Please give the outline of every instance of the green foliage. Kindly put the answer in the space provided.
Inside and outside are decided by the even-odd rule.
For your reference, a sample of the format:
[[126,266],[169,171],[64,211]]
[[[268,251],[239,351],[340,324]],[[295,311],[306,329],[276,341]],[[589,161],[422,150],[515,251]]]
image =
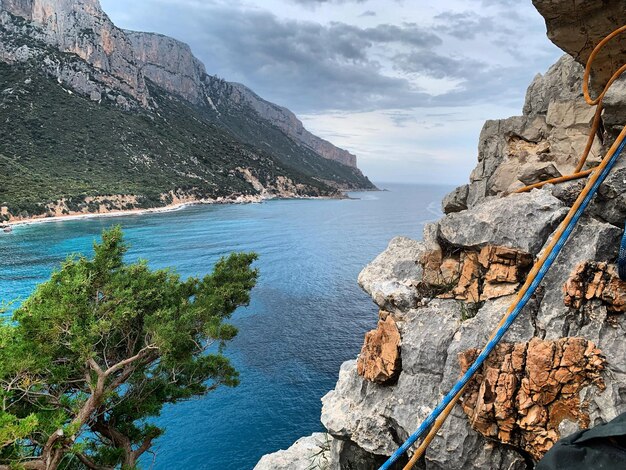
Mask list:
[[[281,174],[303,185],[302,195],[329,195],[335,192],[322,181],[332,181],[352,187],[367,187],[372,184],[353,169],[325,159],[297,144],[276,128],[242,112],[225,114],[223,119],[218,119],[203,108],[197,108],[149,83],[150,93],[154,100],[154,110],[137,109],[125,111],[106,98],[100,103],[67,91],[52,78],[41,72],[39,63],[9,65],[0,63],[0,176],[0,206],[7,205],[12,214],[25,216],[45,213],[45,204],[64,199],[71,210],[95,209],[85,202],[85,197],[131,194],[139,197],[136,207],[156,207],[166,204],[163,194],[176,190],[201,198],[258,193],[236,169],[249,167],[262,184],[274,180]],[[79,58],[63,55],[57,58],[67,64]]]
[[100,243],[94,245],[94,257],[72,256],[16,310],[11,321],[5,321],[0,330],[0,377],[2,405],[0,412],[0,460],[11,464],[26,459],[56,459],[59,468],[135,468],[137,460],[164,431],[150,423],[149,419],[158,416],[163,406],[204,394],[221,385],[234,386],[238,385],[238,373],[222,353],[223,346],[237,334],[236,328],[225,322],[238,307],[247,304],[258,273],[250,267],[257,255],[240,253],[221,259],[209,276],[184,280],[170,270],[150,270],[145,261],[125,265],[123,257],[127,249],[119,227],[104,232]]
[[484,302],[471,302],[459,301],[460,316],[462,322],[470,319],[475,317],[480,309],[484,304]]

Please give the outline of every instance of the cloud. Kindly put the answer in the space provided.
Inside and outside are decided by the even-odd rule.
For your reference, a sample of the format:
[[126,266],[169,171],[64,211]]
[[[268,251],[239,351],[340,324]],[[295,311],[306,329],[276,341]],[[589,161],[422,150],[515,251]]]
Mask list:
[[[543,22],[530,3],[487,0],[441,0],[424,9],[411,2],[394,1],[391,9],[387,0],[197,0],[102,0],[103,7],[126,28],[157,31],[188,42],[197,56],[205,63],[208,73],[247,85],[262,97],[291,109],[301,116],[313,130],[360,155],[366,169],[370,168],[374,177],[385,172],[429,180],[435,177],[435,170],[418,175],[408,171],[409,163],[422,151],[440,160],[435,166],[440,170],[454,160],[455,179],[464,178],[474,161],[476,135],[485,119],[509,116],[519,111],[527,87],[536,73],[546,69],[561,54],[545,37]],[[447,137],[452,124],[456,133],[461,125],[464,134],[453,142]],[[405,158],[405,163],[390,163],[392,157]]]
[[290,0],[292,1],[299,4],[308,5],[319,5],[325,3],[360,3],[358,4],[364,3],[369,0]]
[[[491,11],[481,14],[471,11],[441,11],[433,17],[431,23],[400,20],[391,24],[387,11],[384,22],[374,26],[362,27],[356,22],[337,21],[319,22],[282,17],[265,8],[251,7],[247,3],[201,2],[194,0],[158,0],[147,9],[140,0],[124,7],[125,14],[141,19],[156,30],[190,42],[193,50],[205,63],[208,72],[247,85],[265,98],[287,106],[300,113],[324,112],[331,109],[361,111],[378,109],[444,106],[466,106],[484,99],[482,94],[487,92],[494,98],[508,103],[518,99],[538,69],[532,63],[518,64],[530,54],[519,43],[519,34],[512,34],[512,27],[525,21],[523,8],[517,15],[496,20]],[[324,0],[289,0],[296,3],[319,4]],[[368,0],[377,8],[376,0]]]

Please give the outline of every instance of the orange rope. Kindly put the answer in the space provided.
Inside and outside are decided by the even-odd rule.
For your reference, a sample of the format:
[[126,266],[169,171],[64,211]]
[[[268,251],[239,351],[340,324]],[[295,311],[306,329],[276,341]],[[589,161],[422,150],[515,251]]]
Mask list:
[[[492,334],[490,340],[494,337],[495,333],[504,323],[517,304],[524,295],[569,223],[603,170],[607,165],[620,144],[626,137],[626,127],[623,128],[615,142],[609,150],[600,165],[596,168],[579,172],[587,158],[595,137],[600,120],[602,100],[612,84],[626,69],[626,63],[616,71],[607,83],[601,94],[595,99],[590,98],[588,86],[589,77],[593,61],[604,45],[614,37],[626,30],[626,25],[611,33],[595,47],[588,60],[583,78],[583,92],[586,102],[590,105],[598,105],[585,151],[579,162],[575,173],[558,179],[571,180],[593,173],[588,182],[550,242],[529,274],[525,283],[518,293],[515,300]],[[465,386],[456,395],[433,424],[428,434],[421,443],[403,470],[411,470],[424,453],[464,392]],[[521,192],[549,183],[545,181],[517,191]]]
[[591,71],[591,65],[602,48],[612,39],[626,30],[626,25],[614,31],[602,40],[594,49],[590,55],[585,70],[583,77],[583,93],[585,101],[592,106],[597,105],[593,121],[585,149],[573,173],[568,175],[550,179],[530,185],[524,187],[515,191],[517,193],[527,192],[533,189],[542,187],[547,184],[555,184],[585,177],[592,173],[596,168],[593,168],[585,171],[581,171],[586,162],[594,142],[596,134],[600,125],[604,97],[615,80],[617,80],[626,69],[626,64],[622,65],[611,77],[598,97],[592,99],[589,92],[589,79]]

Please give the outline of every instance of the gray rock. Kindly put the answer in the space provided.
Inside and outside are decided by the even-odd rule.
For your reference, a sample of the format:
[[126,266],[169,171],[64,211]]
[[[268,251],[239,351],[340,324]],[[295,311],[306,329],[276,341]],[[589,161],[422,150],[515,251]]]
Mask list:
[[447,195],[444,198],[442,202],[442,209],[445,214],[461,211],[467,209],[467,201],[468,195],[469,185],[464,185],[457,188]]
[[595,199],[590,208],[590,212],[595,216],[618,227],[623,228],[626,221],[626,151],[624,151],[618,163],[598,190],[598,194]]
[[333,438],[327,434],[323,433],[314,433],[313,435],[301,438],[286,450],[281,450],[274,453],[263,456],[254,468],[254,470],[309,470],[313,468],[323,470],[332,470],[339,469],[339,465],[331,460],[331,445]]
[[545,241],[564,217],[567,211],[562,202],[553,196],[548,191],[534,190],[529,193],[513,194],[505,198],[497,198],[489,200],[466,211],[447,215],[439,224],[440,236],[442,240],[451,245],[459,247],[478,247],[491,244],[516,248],[533,254],[537,253]]
[[562,176],[558,169],[557,169],[553,163],[546,162],[544,163],[536,164],[526,168],[522,173],[519,178],[520,181],[527,185],[557,177]]
[[[587,260],[598,261],[612,261],[616,258],[621,234],[621,230],[609,224],[600,222],[592,218],[585,217],[581,220],[570,237],[550,270],[544,279],[544,293],[537,316],[537,327],[543,332],[542,336],[546,339],[555,339],[566,336],[576,336],[579,332],[579,325],[585,321],[581,316],[584,312],[572,312],[564,303],[563,286],[578,264]],[[593,341],[594,337],[586,337]]]
[[421,266],[418,262],[421,256],[426,250],[423,243],[404,237],[397,237],[390,242],[386,250],[382,253],[371,263],[363,269],[358,278],[358,283],[373,299],[381,308],[392,310],[398,308],[410,308],[416,305],[418,299],[415,284],[420,281],[423,273]]
[[524,470],[528,468],[523,456],[513,449],[497,445],[472,430],[465,415],[457,405],[430,445],[425,456],[425,470]]

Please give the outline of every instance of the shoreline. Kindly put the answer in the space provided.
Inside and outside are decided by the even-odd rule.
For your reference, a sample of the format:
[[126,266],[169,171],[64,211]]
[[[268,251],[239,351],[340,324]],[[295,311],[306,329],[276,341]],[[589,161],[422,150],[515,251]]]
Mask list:
[[158,213],[173,212],[192,205],[209,204],[213,204],[216,202],[209,202],[192,201],[188,202],[173,204],[161,207],[141,209],[143,208],[124,210],[113,210],[109,212],[95,213],[78,213],[63,215],[58,215],[46,217],[36,217],[27,219],[5,222],[5,226],[12,228],[20,226],[25,226],[38,224],[76,220],[94,218],[119,217],[133,215],[142,215],[154,213]]
[[[213,199],[195,200],[170,204],[162,207],[129,209],[127,210],[112,210],[108,212],[94,213],[78,213],[59,215],[44,217],[37,217],[0,223],[0,237],[2,234],[2,228],[9,228],[11,230],[17,227],[48,223],[78,220],[96,218],[104,218],[119,217],[135,215],[146,215],[179,211],[191,206],[201,205],[230,204],[256,204],[271,200],[281,200],[294,199],[311,200],[320,199],[327,200],[338,199],[335,197],[313,196],[299,196],[295,195],[285,196],[277,196],[267,197],[259,195],[252,196],[240,195],[232,199]],[[350,192],[360,192],[369,191],[366,189],[356,189],[352,190],[341,191],[344,199],[352,199],[344,193]]]

